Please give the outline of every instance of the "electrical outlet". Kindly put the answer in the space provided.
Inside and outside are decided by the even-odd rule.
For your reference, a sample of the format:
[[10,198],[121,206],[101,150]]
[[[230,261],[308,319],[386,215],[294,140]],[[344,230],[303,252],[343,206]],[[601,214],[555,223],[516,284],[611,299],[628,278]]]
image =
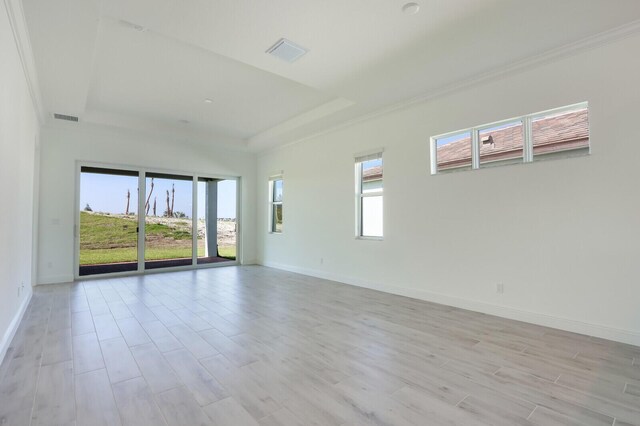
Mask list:
[[500,283],[497,283],[496,286],[496,292],[499,294],[503,294],[504,292],[504,284]]
[[324,261],[324,259],[322,258],[320,258],[320,264],[322,265]]
[[48,268],[52,268],[53,265],[52,262],[48,261],[50,262],[47,262],[47,266]]

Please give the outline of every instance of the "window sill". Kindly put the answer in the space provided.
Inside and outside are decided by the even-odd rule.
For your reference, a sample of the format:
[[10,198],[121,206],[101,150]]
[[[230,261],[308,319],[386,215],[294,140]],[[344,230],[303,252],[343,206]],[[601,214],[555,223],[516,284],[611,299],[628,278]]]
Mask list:
[[545,154],[536,156],[533,161],[523,162],[525,161],[509,162],[491,165],[485,164],[477,169],[465,168],[440,171],[435,173],[431,172],[431,176],[437,176],[461,173],[471,171],[489,170],[498,168],[525,165],[530,165],[549,162],[579,158],[588,157],[592,156],[591,152],[576,152],[572,153],[567,151],[568,152],[560,152],[553,154],[546,154],[549,157],[544,156]]
[[355,239],[358,240],[364,240],[379,241],[383,241],[384,239],[384,237],[366,236],[356,236]]

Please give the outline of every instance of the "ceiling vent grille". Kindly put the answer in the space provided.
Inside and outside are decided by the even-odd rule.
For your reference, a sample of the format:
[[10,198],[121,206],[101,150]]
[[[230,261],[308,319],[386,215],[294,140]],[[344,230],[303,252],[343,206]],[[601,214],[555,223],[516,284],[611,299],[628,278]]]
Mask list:
[[269,48],[266,52],[280,59],[290,63],[294,62],[308,52],[308,50],[286,39],[282,38],[276,42],[273,46]]
[[55,119],[62,120],[74,122],[78,122],[79,120],[79,118],[78,117],[69,115],[55,113],[53,114],[54,118]]

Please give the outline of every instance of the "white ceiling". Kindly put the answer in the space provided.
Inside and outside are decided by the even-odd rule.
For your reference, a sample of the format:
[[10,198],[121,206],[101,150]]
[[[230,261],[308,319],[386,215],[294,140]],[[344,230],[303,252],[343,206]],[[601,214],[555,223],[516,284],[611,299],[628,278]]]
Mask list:
[[[422,6],[418,15],[403,15],[401,0],[23,0],[46,110],[79,116],[83,121],[180,134],[202,140],[256,151],[287,142],[391,105],[549,50],[640,19],[640,0],[414,0]],[[264,52],[283,36],[308,49],[309,53],[291,65]]]

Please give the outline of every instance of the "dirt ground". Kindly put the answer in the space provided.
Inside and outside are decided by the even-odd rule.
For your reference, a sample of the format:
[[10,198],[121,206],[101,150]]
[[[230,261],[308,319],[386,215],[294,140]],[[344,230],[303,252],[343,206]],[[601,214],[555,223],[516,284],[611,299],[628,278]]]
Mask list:
[[[218,245],[223,246],[232,246],[236,244],[236,223],[234,219],[218,219]],[[162,224],[181,231],[191,232],[191,219],[187,218],[174,218],[147,216],[146,223]],[[204,220],[198,220],[198,240],[204,240],[205,234],[205,225]],[[160,242],[161,238],[153,242],[159,245],[177,245],[182,246],[181,241],[176,241],[172,242],[166,241]],[[117,215],[114,214],[113,217],[131,218],[131,216]],[[190,243],[184,243],[187,245]]]

